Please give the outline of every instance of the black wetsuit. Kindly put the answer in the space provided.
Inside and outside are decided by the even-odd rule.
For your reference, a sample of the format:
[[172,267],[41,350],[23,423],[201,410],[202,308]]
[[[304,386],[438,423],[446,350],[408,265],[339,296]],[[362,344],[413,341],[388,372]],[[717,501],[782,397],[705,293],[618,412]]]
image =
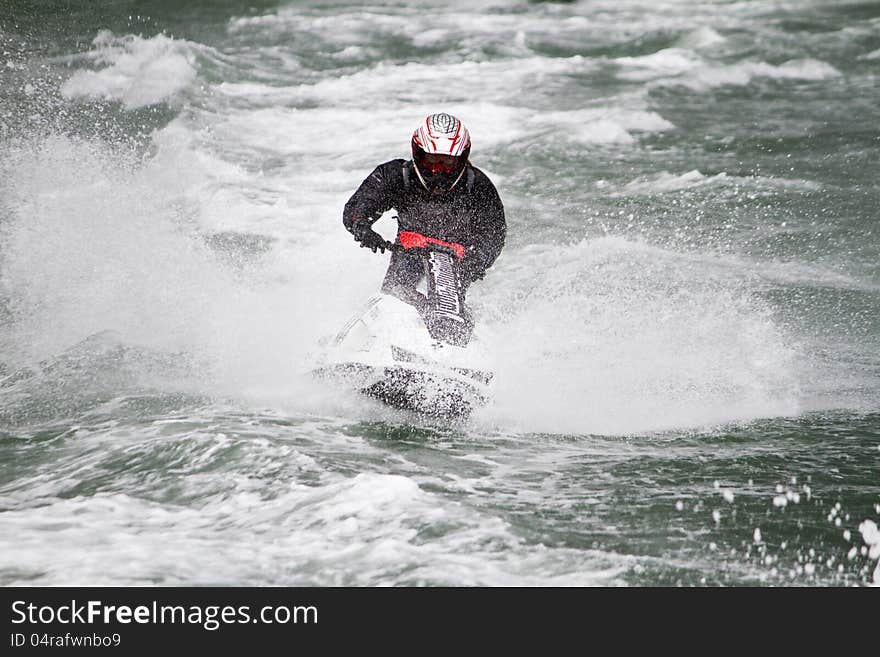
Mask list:
[[[503,206],[495,186],[483,172],[470,165],[453,189],[441,195],[435,195],[424,188],[417,176],[411,161],[397,159],[380,165],[367,177],[345,205],[342,224],[352,233],[357,222],[374,222],[385,212],[392,208],[397,211],[398,231],[412,231],[443,241],[461,244],[467,249],[459,270],[462,285],[465,290],[474,280],[481,278],[498,256],[505,242],[506,226]],[[405,251],[394,250],[383,286],[385,292],[399,292],[402,287],[414,290],[423,273],[421,258]]]

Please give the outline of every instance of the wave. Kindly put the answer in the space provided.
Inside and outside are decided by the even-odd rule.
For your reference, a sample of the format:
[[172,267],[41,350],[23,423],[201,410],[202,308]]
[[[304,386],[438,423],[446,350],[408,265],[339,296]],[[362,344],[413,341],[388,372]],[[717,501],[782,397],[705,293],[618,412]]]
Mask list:
[[880,59],[880,49],[863,54],[857,57],[858,60],[862,60],[871,61],[875,60]]
[[93,42],[94,49],[82,57],[98,66],[104,67],[96,70],[77,70],[61,87],[61,94],[68,99],[95,99],[117,101],[130,110],[159,103],[171,99],[192,84],[197,75],[195,55],[195,44],[171,38],[161,34],[147,39],[133,35],[117,36],[106,30],[98,33]]
[[232,97],[243,98],[256,94],[259,101],[288,104],[305,104],[338,105],[347,103],[357,107],[362,106],[365,98],[382,99],[369,111],[391,104],[395,105],[426,104],[426,93],[435,104],[452,103],[473,104],[473,99],[478,98],[487,103],[496,103],[521,97],[525,88],[537,88],[546,83],[550,77],[591,70],[599,63],[579,55],[567,58],[531,57],[497,61],[467,61],[451,63],[431,63],[411,62],[400,64],[381,62],[364,70],[288,86],[255,85],[251,83],[225,82],[218,85],[217,90]]
[[836,78],[842,75],[837,69],[825,62],[813,59],[795,59],[776,65],[757,61],[743,61],[728,65],[708,62],[692,50],[680,48],[669,48],[641,57],[624,57],[613,60],[621,68],[617,74],[620,79],[631,81],[642,81],[661,86],[682,85],[695,90],[703,90],[725,85],[746,86],[755,78],[813,81]]
[[790,189],[801,191],[817,191],[821,189],[820,184],[807,180],[803,180],[754,176],[748,177],[728,175],[725,171],[714,175],[706,175],[697,170],[692,170],[682,174],[675,174],[665,171],[648,178],[634,180],[626,184],[618,192],[612,192],[612,196],[642,195],[678,191],[708,186],[745,186],[752,190],[771,189],[769,190]]
[[687,33],[679,38],[675,43],[675,47],[689,49],[700,49],[714,47],[726,42],[726,38],[710,27],[704,26]]
[[655,112],[621,107],[604,107],[567,111],[540,112],[525,121],[527,125],[550,127],[555,131],[561,132],[564,138],[572,141],[590,144],[630,144],[636,141],[635,133],[648,133],[661,132],[674,128],[674,125]]
[[[556,548],[550,556],[544,544],[529,545],[504,519],[451,502],[441,493],[426,492],[414,479],[403,475],[366,472],[354,475],[330,472],[325,464],[285,442],[228,435],[207,427],[202,431],[181,429],[157,442],[148,435],[119,436],[96,454],[77,462],[57,461],[55,475],[34,493],[43,494],[39,508],[8,493],[0,497],[5,510],[0,567],[3,585],[26,582],[47,585],[72,584],[179,584],[404,585],[590,585],[618,583],[628,558],[595,550]],[[132,492],[103,492],[66,499],[57,494],[113,457],[126,459],[122,487]],[[161,489],[173,498],[184,488],[186,505],[155,502]],[[340,436],[313,426],[311,433],[340,443]],[[354,439],[341,449],[366,449]],[[149,544],[150,559],[139,558],[145,541]],[[45,541],[46,529],[50,527],[56,540]],[[311,475],[309,485],[296,480]],[[280,477],[283,484],[277,487],[270,483]],[[122,530],[118,518],[128,519]]]

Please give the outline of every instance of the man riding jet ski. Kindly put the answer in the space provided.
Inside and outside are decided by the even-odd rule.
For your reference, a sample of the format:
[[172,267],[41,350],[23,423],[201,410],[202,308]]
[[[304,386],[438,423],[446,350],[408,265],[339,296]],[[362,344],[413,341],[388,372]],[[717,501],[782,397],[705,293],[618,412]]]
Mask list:
[[[365,310],[348,323],[335,340],[321,374],[330,374],[389,405],[438,416],[462,416],[485,401],[486,386],[493,375],[485,369],[487,361],[478,340],[472,340],[473,322],[465,303],[465,293],[472,282],[482,277],[498,256],[504,244],[506,227],[502,203],[492,181],[468,161],[471,145],[469,133],[456,117],[442,113],[429,115],[411,137],[413,160],[397,159],[377,166],[344,206],[343,224],[363,247],[381,251],[391,250],[391,260],[379,295],[370,300]],[[397,211],[398,232],[394,243],[386,240],[371,227],[374,222],[392,207]]]
[[[463,292],[474,280],[481,279],[498,256],[504,244],[506,229],[503,205],[496,189],[487,176],[469,162],[471,143],[469,132],[456,117],[444,113],[429,115],[415,131],[411,140],[412,160],[397,159],[380,165],[367,177],[345,205],[342,222],[362,247],[383,251],[393,245],[372,229],[372,224],[385,212],[394,207],[398,215],[398,237],[395,244],[401,245],[400,233],[417,233],[443,242],[461,245],[465,248],[458,267]],[[394,251],[381,289],[419,307],[423,307],[424,297],[413,293],[424,272],[420,257],[403,249]]]

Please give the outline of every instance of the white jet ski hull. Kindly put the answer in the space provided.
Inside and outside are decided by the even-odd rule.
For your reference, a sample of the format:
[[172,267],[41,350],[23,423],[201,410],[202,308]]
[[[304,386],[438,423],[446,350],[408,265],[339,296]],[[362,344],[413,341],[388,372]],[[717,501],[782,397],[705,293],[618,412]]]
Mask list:
[[452,345],[432,338],[425,326],[423,319],[414,307],[392,295],[380,294],[371,298],[364,309],[350,320],[331,343],[315,373],[320,377],[375,398],[390,406],[435,417],[465,417],[488,400],[488,384],[492,378],[485,353],[476,335],[466,346]]

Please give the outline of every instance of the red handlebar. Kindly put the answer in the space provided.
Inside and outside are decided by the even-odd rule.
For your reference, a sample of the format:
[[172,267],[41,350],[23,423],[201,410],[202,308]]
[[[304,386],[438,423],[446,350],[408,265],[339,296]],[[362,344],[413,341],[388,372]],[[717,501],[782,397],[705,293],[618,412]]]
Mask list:
[[461,244],[443,241],[438,239],[429,237],[415,232],[404,231],[399,233],[400,243],[404,250],[415,248],[426,248],[429,244],[433,244],[444,247],[453,251],[460,261],[465,257],[465,247]]

